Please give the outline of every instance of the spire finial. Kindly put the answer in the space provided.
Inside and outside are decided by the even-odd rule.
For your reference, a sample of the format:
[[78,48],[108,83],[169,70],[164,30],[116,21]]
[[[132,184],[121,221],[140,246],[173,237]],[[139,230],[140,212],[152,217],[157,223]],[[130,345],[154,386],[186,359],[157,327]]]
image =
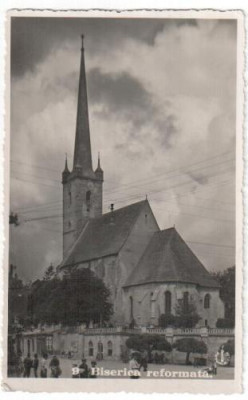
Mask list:
[[96,168],[100,169],[101,168],[100,165],[100,152],[98,152],[98,167]]
[[84,51],[84,34],[81,34],[82,45],[81,50]]
[[67,153],[65,153],[65,170],[68,170],[67,155]]

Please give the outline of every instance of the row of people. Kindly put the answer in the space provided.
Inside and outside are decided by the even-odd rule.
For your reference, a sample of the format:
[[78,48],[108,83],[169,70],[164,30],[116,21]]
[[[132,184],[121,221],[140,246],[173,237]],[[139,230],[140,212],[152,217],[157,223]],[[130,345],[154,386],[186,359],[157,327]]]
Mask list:
[[[51,373],[51,377],[58,378],[61,374],[62,373],[59,360],[56,355],[53,356],[49,364],[49,366],[47,360],[48,360],[48,356],[47,354],[43,354],[43,356],[41,360],[40,371],[40,377],[42,378],[46,378],[48,374],[48,366],[50,367]],[[29,353],[28,353],[26,357],[24,359],[22,363],[23,377],[29,378],[32,375],[31,372],[33,369],[33,377],[37,378],[38,376],[39,359],[37,354],[34,354],[34,355],[33,359]]]

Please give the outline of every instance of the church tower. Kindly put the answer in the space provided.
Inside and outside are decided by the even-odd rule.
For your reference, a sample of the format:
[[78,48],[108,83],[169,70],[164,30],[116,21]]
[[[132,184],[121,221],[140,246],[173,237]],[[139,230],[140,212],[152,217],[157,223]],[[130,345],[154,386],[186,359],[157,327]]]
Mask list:
[[73,168],[71,172],[69,171],[66,158],[65,164],[65,168],[62,174],[63,194],[63,259],[68,251],[73,245],[89,219],[97,217],[102,215],[102,195],[103,173],[100,164],[100,158],[98,154],[98,164],[97,169],[93,172],[92,163],[88,109],[86,75],[85,68],[83,34],[82,37],[81,60],[79,81],[78,100],[76,128],[76,132],[74,153]]

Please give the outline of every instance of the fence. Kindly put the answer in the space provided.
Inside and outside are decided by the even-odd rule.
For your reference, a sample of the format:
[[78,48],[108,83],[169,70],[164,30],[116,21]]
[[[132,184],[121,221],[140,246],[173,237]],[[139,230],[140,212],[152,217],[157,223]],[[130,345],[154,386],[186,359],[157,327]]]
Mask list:
[[80,333],[83,333],[87,335],[98,335],[121,334],[151,334],[164,335],[169,337],[174,336],[199,336],[203,337],[212,336],[227,336],[234,337],[234,329],[229,329],[209,328],[205,327],[199,328],[187,328],[183,329],[175,328],[150,328],[144,327],[136,328],[132,329],[123,327],[113,327],[111,328],[81,328]]

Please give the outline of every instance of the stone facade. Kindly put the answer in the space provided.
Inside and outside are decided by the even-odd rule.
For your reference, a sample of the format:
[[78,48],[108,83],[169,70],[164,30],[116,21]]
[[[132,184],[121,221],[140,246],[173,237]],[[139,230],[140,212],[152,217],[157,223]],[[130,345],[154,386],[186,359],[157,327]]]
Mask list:
[[[224,305],[219,296],[219,289],[207,288],[200,288],[195,285],[182,283],[176,283],[152,284],[146,285],[134,286],[124,290],[124,298],[125,320],[130,322],[133,318],[138,326],[157,326],[160,315],[165,313],[175,315],[177,305],[181,302],[183,302],[184,294],[188,292],[188,297],[189,303],[195,304],[197,313],[202,317],[197,326],[204,326],[215,327],[217,319],[221,316],[224,316]],[[210,301],[206,301],[208,296]]]
[[[205,357],[212,360],[221,345],[234,338],[234,330],[230,329],[210,329],[206,328],[182,329],[175,329],[171,328],[163,329],[146,329],[124,330],[120,327],[110,328],[88,329],[78,332],[75,328],[75,332],[69,332],[65,330],[57,329],[44,332],[27,332],[23,334],[21,342],[21,349],[24,355],[28,353],[33,354],[37,353],[40,357],[44,351],[50,354],[60,354],[71,352],[74,359],[80,359],[83,355],[88,361],[97,359],[110,360],[120,360],[122,352],[126,350],[126,339],[135,333],[144,334],[163,335],[166,340],[172,345],[176,340],[184,338],[193,338],[204,341],[207,346],[208,351]],[[166,357],[169,363],[185,363],[185,353],[178,352],[175,349],[171,352],[167,352]]]

